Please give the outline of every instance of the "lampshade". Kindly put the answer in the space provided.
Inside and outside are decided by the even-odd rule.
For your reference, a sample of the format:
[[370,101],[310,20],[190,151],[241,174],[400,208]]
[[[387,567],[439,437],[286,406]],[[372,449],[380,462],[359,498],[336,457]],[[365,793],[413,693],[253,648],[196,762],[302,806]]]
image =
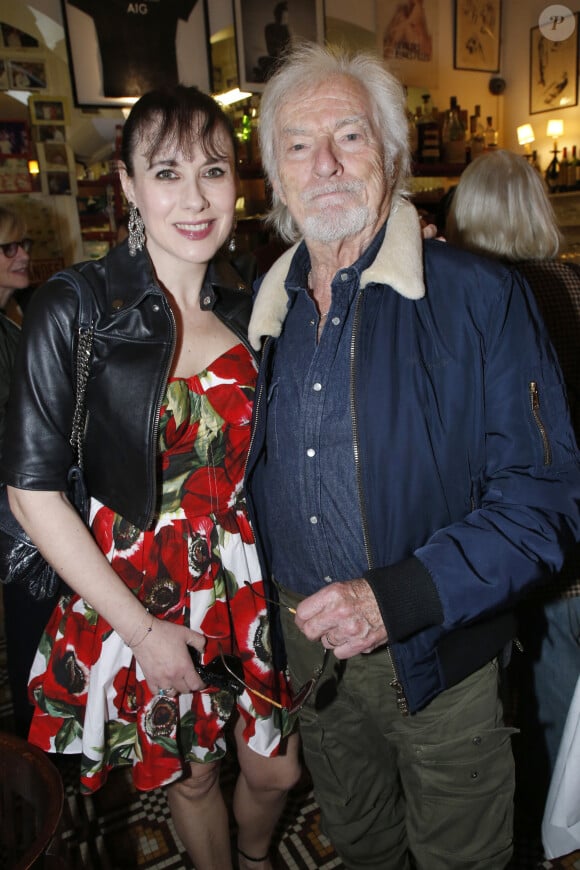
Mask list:
[[247,92],[241,91],[238,87],[223,93],[213,95],[215,100],[223,106],[228,106],[240,101],[248,99],[252,96],[252,92]]
[[549,120],[547,127],[547,136],[554,138],[562,137],[563,131],[563,120]]
[[517,127],[517,136],[519,145],[526,145],[530,144],[535,141],[535,137],[534,132],[532,126],[528,123]]
[[28,162],[28,170],[31,175],[38,175],[40,171],[38,161],[35,159],[29,159]]

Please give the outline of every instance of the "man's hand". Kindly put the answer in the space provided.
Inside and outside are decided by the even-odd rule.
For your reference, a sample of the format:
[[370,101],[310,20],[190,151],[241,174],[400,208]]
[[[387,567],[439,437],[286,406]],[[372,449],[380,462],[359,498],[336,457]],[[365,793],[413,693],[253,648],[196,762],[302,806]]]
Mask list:
[[298,605],[295,619],[297,627],[312,641],[320,640],[326,648],[332,648],[337,659],[346,659],[358,654],[370,652],[387,641],[387,634],[374,593],[366,580],[360,578],[349,581],[333,583],[305,599]]

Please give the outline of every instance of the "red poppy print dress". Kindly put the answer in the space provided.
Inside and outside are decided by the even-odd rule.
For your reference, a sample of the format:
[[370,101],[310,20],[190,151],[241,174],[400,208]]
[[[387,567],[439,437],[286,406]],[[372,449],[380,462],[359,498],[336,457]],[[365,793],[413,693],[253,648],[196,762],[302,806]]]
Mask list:
[[[256,379],[256,365],[246,348],[239,343],[198,375],[185,379],[170,378],[159,420],[162,492],[158,521],[144,533],[94,499],[91,506],[91,526],[95,539],[117,573],[156,617],[187,625],[208,637],[202,660],[207,663],[222,651],[241,657],[246,685],[288,707],[287,685],[282,675],[273,671],[265,603],[252,589],[264,594],[260,569],[242,492],[243,471],[249,445],[252,402]],[[224,727],[236,707],[243,721],[245,742],[263,756],[273,755],[291,725],[288,715],[246,689],[237,697],[222,689],[208,689],[171,698],[152,694],[132,651],[84,599],[72,593],[61,598],[43,635],[31,672],[29,690],[35,709],[29,740],[47,751],[81,754],[81,789],[91,793],[103,785],[112,766],[131,764],[136,788],[147,791],[181,778],[186,763],[215,761],[225,753]]]

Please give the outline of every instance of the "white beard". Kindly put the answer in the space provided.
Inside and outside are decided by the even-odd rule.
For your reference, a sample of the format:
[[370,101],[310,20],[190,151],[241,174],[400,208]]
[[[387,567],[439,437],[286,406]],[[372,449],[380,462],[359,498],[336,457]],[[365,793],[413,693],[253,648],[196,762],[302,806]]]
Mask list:
[[334,242],[361,233],[371,221],[371,216],[369,208],[363,204],[343,211],[334,210],[323,211],[317,215],[307,217],[304,222],[303,231],[305,238],[320,242]]

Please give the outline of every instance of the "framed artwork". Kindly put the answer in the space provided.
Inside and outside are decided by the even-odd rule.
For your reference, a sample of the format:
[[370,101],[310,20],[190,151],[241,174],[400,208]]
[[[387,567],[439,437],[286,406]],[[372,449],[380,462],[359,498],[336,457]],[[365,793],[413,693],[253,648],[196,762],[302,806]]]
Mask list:
[[73,195],[73,186],[71,180],[71,176],[68,171],[51,171],[41,173],[42,185],[42,192],[48,195]]
[[33,126],[32,131],[34,136],[34,140],[41,143],[48,142],[66,142],[66,128],[64,124],[54,124],[37,124]]
[[576,25],[569,37],[559,40],[548,39],[543,34],[539,26],[530,29],[530,114],[558,110],[577,105],[578,101],[578,13],[575,13]]
[[10,88],[16,90],[45,90],[48,86],[46,65],[44,61],[30,61],[18,58],[19,59],[7,57],[5,60]]
[[93,0],[61,0],[75,104],[80,107],[128,107],[147,91],[180,82],[187,85],[196,85],[203,91],[210,92],[209,38],[207,20],[206,0],[142,0],[138,3],[100,3]]
[[0,157],[28,156],[29,150],[29,139],[28,126],[25,121],[4,120],[0,120]]
[[383,58],[388,69],[399,78],[406,87],[417,87],[427,90],[438,87],[438,65],[437,53],[439,22],[439,0],[418,0],[413,4],[400,0],[384,0],[376,6],[377,23],[378,55]]
[[236,46],[237,50],[239,86],[241,90],[259,93],[264,90],[265,83],[273,68],[277,59],[292,38],[302,38],[320,43],[324,43],[324,0],[298,0],[264,3],[264,0],[234,0]]
[[454,39],[454,69],[490,72],[498,72],[500,68],[501,6],[501,0],[455,0]]
[[31,123],[34,125],[46,125],[52,127],[65,125],[70,123],[70,111],[68,101],[66,97],[48,97],[33,95],[29,98],[29,108]]
[[28,161],[27,157],[12,157],[1,158],[0,164],[1,168],[0,177],[0,193],[13,193],[18,194],[32,192],[32,182],[30,174],[28,171]]
[[9,49],[16,48],[39,48],[39,41],[31,35],[3,21],[0,24],[0,45]]

